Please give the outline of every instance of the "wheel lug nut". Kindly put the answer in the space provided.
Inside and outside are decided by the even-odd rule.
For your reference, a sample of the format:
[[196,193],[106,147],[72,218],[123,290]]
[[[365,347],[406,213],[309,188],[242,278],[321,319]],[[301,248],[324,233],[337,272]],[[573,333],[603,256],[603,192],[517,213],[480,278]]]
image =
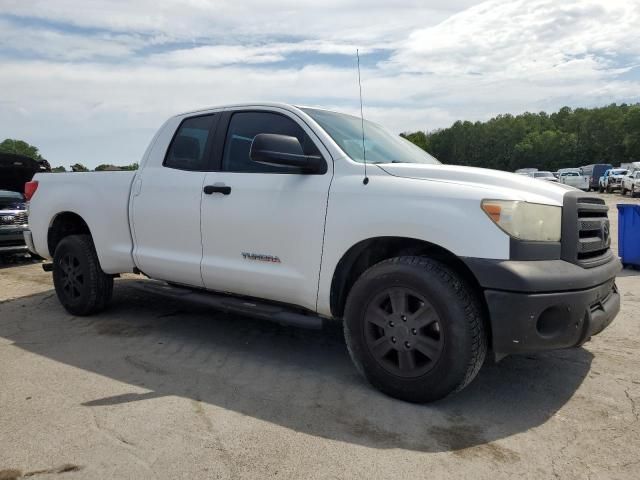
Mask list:
[[402,321],[406,322],[407,321],[407,317],[403,315],[401,317]]
[[393,321],[389,321],[389,325],[390,327],[394,327],[394,325],[395,325]]
[[396,341],[396,337],[391,337],[391,341],[392,343],[396,343],[397,339]]
[[406,340],[404,344],[406,348],[410,348],[411,346],[409,342],[407,341]]
[[412,334],[415,335],[417,334],[417,330],[415,329],[416,328],[412,329]]

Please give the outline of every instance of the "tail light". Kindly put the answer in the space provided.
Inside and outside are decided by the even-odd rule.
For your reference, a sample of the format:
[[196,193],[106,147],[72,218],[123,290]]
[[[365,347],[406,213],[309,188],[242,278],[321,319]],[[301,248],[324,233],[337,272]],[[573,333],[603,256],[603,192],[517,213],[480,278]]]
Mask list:
[[25,183],[24,194],[27,201],[31,200],[31,199],[34,195],[35,194],[38,187],[38,181],[30,181]]

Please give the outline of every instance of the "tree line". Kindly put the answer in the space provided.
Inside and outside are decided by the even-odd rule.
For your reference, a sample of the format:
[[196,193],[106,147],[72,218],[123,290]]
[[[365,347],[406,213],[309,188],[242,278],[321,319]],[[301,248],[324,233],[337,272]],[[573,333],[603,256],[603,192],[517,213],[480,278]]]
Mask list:
[[564,107],[554,113],[524,113],[519,115],[503,114],[484,122],[457,121],[450,127],[427,132],[419,131],[401,135],[447,164],[465,165],[511,171],[528,167],[554,171],[560,168],[577,167],[597,163],[608,163],[616,165],[640,160],[640,104],[614,104],[597,108],[576,108]]
[[[26,156],[37,161],[46,161],[40,153],[38,148],[24,141],[16,139],[5,139],[0,145],[0,152],[5,153],[12,153]],[[97,166],[93,171],[118,171],[137,170],[139,166],[137,162],[123,166],[118,166],[110,164],[102,164]],[[70,166],[70,170],[74,172],[85,172],[92,171],[80,162]],[[58,173],[68,171],[64,166],[51,167],[51,172]]]

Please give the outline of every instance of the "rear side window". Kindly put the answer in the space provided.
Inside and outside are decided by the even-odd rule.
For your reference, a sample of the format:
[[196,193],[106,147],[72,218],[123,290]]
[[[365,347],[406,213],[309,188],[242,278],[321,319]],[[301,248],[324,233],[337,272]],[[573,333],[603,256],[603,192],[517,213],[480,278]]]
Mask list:
[[300,173],[299,169],[292,167],[280,167],[262,164],[251,161],[249,155],[251,143],[256,135],[263,133],[287,135],[298,138],[306,155],[321,155],[316,146],[300,126],[288,117],[276,113],[266,112],[237,112],[231,117],[227,132],[222,164],[223,171],[238,172],[269,173]]
[[207,170],[209,166],[208,147],[215,115],[207,115],[196,117],[188,118],[183,121],[177,131],[167,152],[164,164],[164,166],[181,170],[200,171]]

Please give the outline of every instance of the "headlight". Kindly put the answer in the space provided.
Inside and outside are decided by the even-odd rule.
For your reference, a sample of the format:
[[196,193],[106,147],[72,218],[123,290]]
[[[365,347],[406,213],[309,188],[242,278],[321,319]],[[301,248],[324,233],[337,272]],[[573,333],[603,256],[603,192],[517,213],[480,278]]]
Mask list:
[[496,225],[512,237],[523,240],[532,241],[560,241],[561,235],[561,207],[531,203],[520,201],[492,200],[483,200],[481,205],[483,210]]

